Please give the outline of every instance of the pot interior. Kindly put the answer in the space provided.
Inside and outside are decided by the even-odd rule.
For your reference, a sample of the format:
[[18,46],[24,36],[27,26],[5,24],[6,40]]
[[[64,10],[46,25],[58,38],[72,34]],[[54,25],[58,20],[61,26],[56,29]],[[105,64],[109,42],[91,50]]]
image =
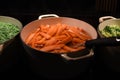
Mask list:
[[111,20],[107,20],[103,22],[98,25],[98,32],[101,38],[102,37],[104,36],[99,32],[105,28],[105,26],[110,25],[116,25],[120,26],[120,19],[109,19]]
[[24,26],[24,27],[21,32],[20,36],[23,42],[25,42],[26,37],[33,31],[37,29],[41,24],[44,25],[50,25],[59,23],[66,24],[72,26],[80,27],[84,29],[87,33],[89,33],[92,38],[92,39],[96,39],[97,37],[97,33],[93,26],[92,26],[89,24],[83,21],[77,19],[65,17],[60,17],[58,18],[54,17],[50,17],[48,18],[44,18],[40,20],[35,20],[31,22]]

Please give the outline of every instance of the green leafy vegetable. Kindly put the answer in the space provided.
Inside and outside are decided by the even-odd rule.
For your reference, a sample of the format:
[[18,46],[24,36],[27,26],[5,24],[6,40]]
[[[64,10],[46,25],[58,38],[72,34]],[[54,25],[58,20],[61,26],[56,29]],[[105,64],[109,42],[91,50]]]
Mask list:
[[5,42],[11,39],[17,35],[20,31],[20,29],[18,28],[19,27],[11,23],[1,22],[0,23],[0,44]]
[[108,37],[113,37],[120,36],[120,26],[116,25],[107,25],[107,27],[106,25],[104,29],[100,31],[103,36]]

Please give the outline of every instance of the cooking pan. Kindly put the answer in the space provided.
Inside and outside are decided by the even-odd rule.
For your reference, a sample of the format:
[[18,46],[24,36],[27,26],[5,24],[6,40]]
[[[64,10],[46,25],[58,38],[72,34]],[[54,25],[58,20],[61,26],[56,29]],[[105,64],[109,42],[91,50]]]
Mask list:
[[[41,51],[36,50],[29,46],[25,43],[25,40],[30,33],[34,30],[36,30],[39,26],[41,24],[45,25],[48,24],[50,25],[59,23],[71,25],[69,26],[75,26],[83,28],[87,33],[89,33],[92,38],[93,39],[97,39],[97,33],[93,26],[81,20],[76,19],[67,17],[59,17],[58,15],[54,14],[49,14],[45,15],[41,15],[38,20],[35,20],[31,22],[24,26],[20,34],[20,37],[24,47],[27,53],[26,53],[28,61],[28,66],[34,74],[41,75],[47,78],[53,79],[65,79],[72,78],[79,75],[79,77],[81,77],[87,73],[88,73],[91,67],[91,65],[93,58],[94,52],[92,48],[86,48],[85,50],[79,51],[74,53],[74,55],[70,55],[68,52],[69,55],[62,54],[54,54]],[[66,58],[66,56],[69,56],[70,58],[71,59]],[[79,53],[80,51],[80,55]]]
[[[97,32],[94,28],[94,27],[89,24],[88,23],[81,20],[76,19],[67,17],[59,17],[58,15],[54,14],[49,14],[47,15],[41,15],[38,20],[35,20],[31,22],[24,26],[20,34],[20,37],[22,42],[25,49],[28,54],[28,58],[30,69],[32,69],[32,71],[38,74],[39,76],[39,74],[49,78],[54,78],[58,79],[63,78],[69,78],[74,77],[78,75],[81,77],[83,76],[81,75],[86,75],[86,73],[84,74],[83,72],[89,72],[90,67],[91,69],[91,65],[93,58],[94,52],[93,47],[96,46],[103,46],[104,43],[105,47],[107,45],[115,45],[111,43],[108,43],[108,39],[110,42],[110,39],[106,38],[98,39],[96,38],[98,37]],[[67,24],[71,26],[75,26],[80,27],[86,31],[92,38],[91,40],[87,41],[83,44],[81,45],[80,43],[80,46],[85,46],[86,48],[82,50],[75,52],[73,52],[65,54],[54,54],[46,52],[36,50],[29,46],[25,43],[25,40],[30,33],[38,28],[40,24],[47,25],[45,24],[53,25],[51,24],[56,24],[58,23]],[[113,40],[116,45],[116,38],[111,38],[111,40],[112,42]]]
[[[64,17],[60,17],[57,15],[53,14],[49,14],[47,15],[43,15],[39,16],[39,19],[37,20],[35,20],[31,22],[25,26],[24,27],[21,32],[20,36],[22,41],[25,45],[29,47],[25,42],[25,40],[30,33],[38,27],[39,27],[40,23],[41,24],[45,25],[48,24],[50,25],[59,23],[66,24],[67,24],[71,26],[75,26],[83,28],[92,38],[92,39],[96,39],[97,37],[97,33],[93,26],[92,26],[89,24],[81,20],[76,19],[72,18]],[[94,53],[93,52],[91,48],[89,49],[87,48],[81,51],[76,52],[74,53],[79,53],[80,55],[76,55],[76,59],[74,55],[74,57],[73,59],[71,55],[70,61],[71,60],[75,60],[89,57],[93,56]],[[67,58],[64,56],[67,56],[67,54],[58,54],[62,56],[60,57]],[[85,43],[89,43],[91,42],[87,42]],[[88,45],[89,44],[85,45],[88,46]],[[81,57],[82,55],[84,57]],[[43,51],[38,51],[41,52]],[[80,46],[82,46],[81,44]],[[77,56],[81,56],[79,57]],[[68,61],[68,58],[67,59]]]

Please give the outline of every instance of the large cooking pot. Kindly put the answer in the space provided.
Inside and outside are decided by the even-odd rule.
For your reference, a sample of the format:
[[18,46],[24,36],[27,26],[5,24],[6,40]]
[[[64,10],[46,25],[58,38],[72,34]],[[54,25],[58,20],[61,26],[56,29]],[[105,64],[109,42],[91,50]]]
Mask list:
[[[103,65],[104,63],[104,68],[108,68],[106,69],[117,72],[120,72],[120,53],[119,55],[120,51],[119,48],[120,50],[120,46],[118,43],[119,46],[112,46],[102,47],[100,48],[98,54],[99,52],[98,56],[99,54],[99,60],[102,61]],[[100,17],[99,20],[100,24],[98,26],[98,30],[99,36],[102,38],[106,36],[104,36],[100,33],[100,29],[101,30],[107,25],[116,25],[120,26],[120,19],[118,18],[116,18],[112,16],[102,16],[104,17]],[[120,39],[118,35],[116,38],[116,41],[120,42]]]
[[31,32],[39,27],[39,25],[43,24],[44,25],[48,24],[50,25],[59,23],[71,25],[69,26],[75,26],[83,28],[92,38],[92,39],[96,39],[97,37],[97,33],[93,26],[81,20],[76,19],[67,17],[60,17],[54,14],[49,14],[47,15],[41,15],[38,20],[35,20],[31,22],[26,25],[25,25],[20,34],[21,40],[25,49],[28,54],[29,65],[31,70],[36,73],[43,76],[50,78],[69,78],[74,77],[80,75],[85,75],[87,74],[83,72],[89,72],[90,69],[92,65],[93,56],[94,54],[93,49],[90,49],[86,48],[85,50],[75,53],[80,55],[75,55],[57,54],[47,53],[45,52],[36,50],[32,48],[25,43],[25,40],[27,37]]

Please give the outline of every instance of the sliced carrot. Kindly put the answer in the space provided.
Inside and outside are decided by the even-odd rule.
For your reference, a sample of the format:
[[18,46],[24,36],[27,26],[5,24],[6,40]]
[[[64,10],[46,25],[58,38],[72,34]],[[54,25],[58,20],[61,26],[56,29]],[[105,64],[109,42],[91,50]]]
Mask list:
[[44,38],[49,39],[51,38],[51,36],[43,32],[39,32],[39,34],[43,36]]
[[72,41],[72,38],[71,37],[67,37],[60,42],[60,43],[65,44],[66,44]]
[[60,49],[64,46],[64,44],[60,44],[58,45],[54,45],[46,46],[40,49],[40,51],[43,51],[48,52],[53,50]]
[[73,31],[69,29],[70,30],[67,30],[69,34],[73,37],[77,37],[76,33],[75,35]]
[[71,52],[73,52],[81,50],[85,48],[85,47],[82,46],[77,48],[72,48],[68,46],[65,45],[63,48],[68,51]]
[[58,40],[54,38],[50,38],[52,39],[46,40],[45,45],[46,46],[55,44],[57,41]]
[[46,38],[43,38],[40,40],[33,43],[40,44],[45,44],[45,42]]
[[85,41],[79,38],[74,38],[73,37],[72,42],[78,43],[82,43],[85,42]]
[[33,32],[29,34],[31,35],[27,35],[29,36],[27,37],[25,42],[28,43],[32,40],[35,35],[41,30],[39,28],[37,29]]
[[81,50],[85,48],[84,45],[80,46],[80,45],[85,43],[85,41],[91,39],[91,37],[92,36],[88,35],[88,33],[81,28],[73,26],[70,26],[65,24],[57,23],[59,24],[47,25],[41,25],[33,32],[26,38],[25,42],[33,48],[37,49],[37,50],[53,53],[67,53]]
[[36,34],[32,33],[27,37],[27,38],[25,42],[27,43],[25,44],[27,44],[32,40],[34,35]]
[[54,36],[57,40],[61,40],[67,37],[65,34],[64,35]]
[[57,30],[56,36],[60,35],[62,31],[63,32],[66,28],[67,26],[64,24],[62,24],[58,23],[56,27],[58,27],[58,32]]
[[51,25],[47,33],[47,34],[51,36],[55,33],[53,31],[55,30],[55,26],[53,25]]
[[50,27],[50,25],[40,25],[39,27],[41,31],[42,32],[47,33]]
[[82,34],[77,28],[72,27],[70,28],[76,36],[83,40],[88,40],[89,37]]

